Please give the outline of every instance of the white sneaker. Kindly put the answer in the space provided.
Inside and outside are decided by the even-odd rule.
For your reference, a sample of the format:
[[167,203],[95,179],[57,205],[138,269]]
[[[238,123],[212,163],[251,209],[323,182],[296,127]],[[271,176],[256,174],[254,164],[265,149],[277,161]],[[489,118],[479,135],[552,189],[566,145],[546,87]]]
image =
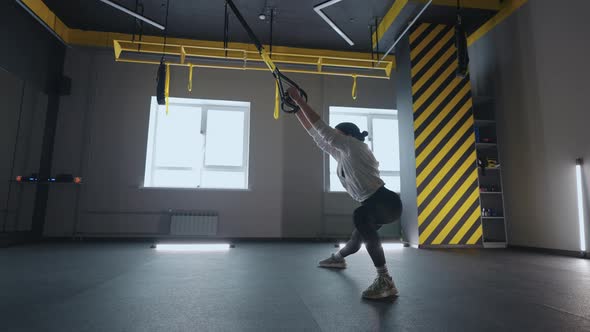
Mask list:
[[319,262],[319,267],[330,268],[344,269],[347,266],[345,261],[344,258],[340,259],[336,258],[334,254],[333,254],[328,258]]
[[362,297],[366,299],[381,299],[391,297],[398,296],[398,291],[393,280],[391,276],[377,276],[372,285],[370,286],[362,293]]

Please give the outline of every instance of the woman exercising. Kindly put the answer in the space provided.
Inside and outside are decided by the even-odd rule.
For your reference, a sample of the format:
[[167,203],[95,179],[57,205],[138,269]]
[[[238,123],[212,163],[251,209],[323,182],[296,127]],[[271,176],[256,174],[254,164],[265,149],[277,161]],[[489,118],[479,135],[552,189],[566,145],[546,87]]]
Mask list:
[[397,295],[398,291],[391,276],[389,275],[380,238],[377,232],[382,225],[399,220],[402,210],[402,205],[399,195],[385,188],[384,183],[379,177],[378,162],[369,148],[364,142],[367,132],[360,132],[359,128],[353,123],[340,123],[334,129],[327,125],[313,109],[304,100],[297,89],[291,87],[288,91],[291,98],[299,105],[300,110],[295,114],[300,122],[321,149],[332,156],[338,162],[337,173],[342,184],[351,197],[361,203],[361,207],[355,210],[353,216],[355,229],[350,239],[344,248],[319,263],[319,267],[332,268],[346,268],[345,257],[355,253],[360,249],[363,242],[377,270],[378,275],[371,286],[363,292],[362,297],[370,299],[379,299]]

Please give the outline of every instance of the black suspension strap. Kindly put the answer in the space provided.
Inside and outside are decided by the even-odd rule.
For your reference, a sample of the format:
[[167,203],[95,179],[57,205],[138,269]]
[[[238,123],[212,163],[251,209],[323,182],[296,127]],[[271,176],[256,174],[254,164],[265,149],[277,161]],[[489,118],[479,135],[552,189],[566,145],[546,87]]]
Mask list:
[[290,97],[287,92],[288,87],[295,87],[299,92],[303,98],[303,99],[307,101],[307,93],[299,87],[296,83],[280,72],[279,68],[274,63],[262,45],[260,41],[252,30],[235,5],[232,0],[225,0],[242,26],[249,36],[250,40],[253,42],[263,60],[275,78],[281,103],[281,109],[287,113],[294,113],[298,111],[299,107]]
[[162,58],[162,63],[163,61],[164,63],[166,50],[165,49],[167,45],[168,27],[169,8],[170,2],[172,0],[167,0],[166,10],[165,23],[164,38],[164,42]]
[[378,59],[379,57],[379,43],[378,26],[378,17],[375,17],[375,24],[376,48],[376,53]]
[[[374,60],[375,60],[374,54],[373,41],[373,26],[371,25],[369,25],[370,39],[370,47],[371,59]],[[374,67],[374,62],[372,62],[372,67]]]
[[463,78],[467,77],[469,61],[467,40],[466,36],[466,32],[462,23],[461,11],[460,0],[457,0],[457,21],[455,27],[455,45],[457,50],[458,66],[456,72],[456,77]]
[[157,77],[157,86],[156,91],[157,103],[160,105],[166,105],[166,115],[169,111],[169,98],[170,76],[170,65],[166,63],[166,58],[165,60],[167,42],[168,28],[168,21],[170,0],[167,0],[166,11],[165,25],[164,36],[164,41],[161,60],[160,64],[158,68]]
[[[142,41],[144,24],[143,20],[135,19],[134,23],[135,22],[133,30],[132,41],[135,42],[136,32],[138,32],[138,39],[140,42]],[[136,0],[135,8],[135,12],[138,13],[143,16],[144,14],[144,7],[143,3],[139,0]],[[138,44],[137,47],[137,51],[140,52],[142,44]]]
[[225,51],[225,56],[227,59],[228,53],[228,49],[227,51],[228,46],[229,32],[229,14],[227,6],[227,1],[225,4],[225,8],[224,31],[223,43]]
[[271,58],[272,56],[273,38],[273,32],[274,14],[274,8],[271,8],[270,13],[270,35],[269,52]]

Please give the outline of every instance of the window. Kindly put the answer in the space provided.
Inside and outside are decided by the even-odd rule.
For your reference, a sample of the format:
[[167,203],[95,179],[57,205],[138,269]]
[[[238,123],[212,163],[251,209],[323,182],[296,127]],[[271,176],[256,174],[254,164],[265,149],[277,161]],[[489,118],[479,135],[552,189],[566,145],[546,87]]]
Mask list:
[[[369,145],[379,163],[380,174],[388,189],[398,192],[400,192],[400,170],[399,147],[399,135],[397,111],[395,110],[340,107],[330,107],[329,114],[329,123],[333,127],[342,122],[351,122],[357,125],[362,131],[366,130],[369,134],[365,142]],[[335,159],[330,156],[329,169],[329,190],[333,192],[338,192],[345,191],[336,173],[337,163]]]
[[144,187],[247,189],[248,185],[248,148],[250,103],[243,102],[173,98],[169,99],[169,114],[166,116],[166,107],[157,104],[156,97],[152,97],[149,124]]

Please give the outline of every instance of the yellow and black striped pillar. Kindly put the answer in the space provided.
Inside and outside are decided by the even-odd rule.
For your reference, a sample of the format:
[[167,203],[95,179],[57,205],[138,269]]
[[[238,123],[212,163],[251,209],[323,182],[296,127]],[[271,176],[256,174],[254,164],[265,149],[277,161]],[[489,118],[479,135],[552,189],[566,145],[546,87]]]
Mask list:
[[411,82],[414,125],[419,244],[425,246],[480,245],[482,236],[481,213],[479,194],[471,90],[470,77],[456,78],[457,58],[453,26],[430,24],[416,25],[411,31],[409,38],[410,46]]

